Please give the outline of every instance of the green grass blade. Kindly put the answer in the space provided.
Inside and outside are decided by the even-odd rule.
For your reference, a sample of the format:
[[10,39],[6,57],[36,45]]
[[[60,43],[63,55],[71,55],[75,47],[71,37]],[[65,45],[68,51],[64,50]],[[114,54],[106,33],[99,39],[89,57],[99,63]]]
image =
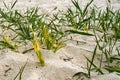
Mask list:
[[73,78],[76,76],[81,76],[79,77],[84,76],[86,76],[84,77],[89,78],[87,73],[81,72],[77,72],[79,73],[75,73],[73,76]]
[[118,66],[106,66],[105,69],[110,72],[116,72],[120,73],[120,65]]
[[2,17],[3,18],[9,21],[9,18],[7,14],[3,12],[1,8],[0,9],[0,13]]
[[78,30],[68,30],[65,32],[69,32],[75,34],[85,35],[90,36],[94,36],[94,35],[89,33],[77,31]]
[[76,9],[78,9],[81,15],[83,15],[82,9],[81,9],[77,0],[71,0],[74,5]]
[[22,80],[22,75],[25,68],[27,64],[27,61],[24,65],[24,66],[21,67],[17,75],[15,76],[13,80],[16,80],[18,77],[19,75],[19,80]]
[[[89,62],[91,66],[90,65],[89,70],[88,74],[90,78],[91,74],[92,67],[93,65],[94,69],[102,74],[104,74],[101,69],[96,66],[93,62],[86,57],[87,61]],[[91,68],[90,69],[90,67],[91,67]]]
[[9,10],[9,9],[6,3],[3,1],[3,3],[6,9]]
[[93,1],[94,0],[91,0],[86,6],[84,10],[83,11],[84,16],[85,15],[87,10],[87,9]]
[[10,9],[12,9],[14,7],[18,0],[15,0],[15,1],[12,5]]

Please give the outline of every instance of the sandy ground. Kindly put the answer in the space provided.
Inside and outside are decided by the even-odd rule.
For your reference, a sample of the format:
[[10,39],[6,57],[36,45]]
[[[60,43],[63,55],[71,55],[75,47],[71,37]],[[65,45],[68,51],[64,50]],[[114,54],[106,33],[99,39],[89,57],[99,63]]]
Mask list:
[[[2,50],[0,50],[0,80],[13,80],[13,79],[17,74],[22,66],[27,62],[27,64],[24,71],[22,75],[22,80],[78,80],[71,77],[77,72],[86,72],[86,60],[84,56],[86,56],[90,58],[92,53],[87,51],[93,51],[95,46],[95,42],[93,37],[92,37],[73,35],[74,37],[74,39],[86,42],[86,44],[81,43],[78,45],[77,46],[75,42],[71,42],[71,41],[65,43],[66,45],[67,46],[54,53],[51,51],[46,50],[42,49],[42,52],[45,58],[46,65],[45,67],[41,67],[38,62],[38,60],[35,53],[32,51],[25,54],[20,53],[16,53],[8,49]],[[52,14],[59,11],[60,10],[66,10],[68,6],[73,6],[71,2],[71,0],[19,0],[14,8],[15,9],[17,9],[23,11],[27,9],[29,7],[39,7],[40,9],[40,13],[45,13]],[[90,80],[120,80],[120,76],[116,75],[116,73],[112,73],[108,74],[99,76],[94,75]],[[94,0],[94,4],[103,9],[104,9],[106,5],[106,1],[104,0]],[[116,0],[112,0],[112,4],[110,4],[114,7],[114,11],[116,9],[120,9],[120,2],[119,4]],[[85,4],[90,0],[79,0],[80,5],[84,8]],[[9,6],[15,0],[4,0],[7,4]],[[0,0],[0,6],[1,8],[5,8],[2,2],[2,0]],[[57,8],[55,11],[54,8]],[[20,79],[15,79],[18,80]],[[83,79],[86,80],[88,79]]]

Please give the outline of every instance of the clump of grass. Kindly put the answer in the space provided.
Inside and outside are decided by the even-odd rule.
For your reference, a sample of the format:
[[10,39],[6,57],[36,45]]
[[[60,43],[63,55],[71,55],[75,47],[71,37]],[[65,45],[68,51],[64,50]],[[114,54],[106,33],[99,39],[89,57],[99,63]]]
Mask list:
[[14,50],[15,51],[19,51],[17,49],[17,45],[15,44],[13,44],[12,40],[6,35],[8,34],[4,34],[3,39],[3,41],[0,41],[0,45],[4,47],[6,47]]
[[[89,26],[91,26],[90,24],[92,16],[92,15],[89,14],[89,12],[88,8],[91,4],[93,1],[94,0],[92,0],[86,5],[84,9],[82,9],[79,5],[78,1],[76,0],[71,0],[74,6],[75,10],[71,8],[68,8],[67,11],[63,12],[65,11],[61,11],[58,13],[53,15],[53,19],[52,19],[53,21],[52,22],[53,24],[58,26],[57,28],[62,26],[62,29],[65,29],[61,32],[66,34],[63,34],[63,36],[68,36],[72,34],[78,34],[88,36],[94,36],[93,34],[88,31],[92,28]],[[75,40],[71,39],[73,38],[71,36],[70,39],[67,38],[66,42],[68,40],[76,41]],[[83,42],[81,41],[77,41],[78,42]]]
[[67,24],[65,24],[73,27],[75,28],[73,29],[78,29],[83,30],[87,32],[90,27],[89,23],[91,18],[91,15],[89,15],[88,11],[89,13],[88,8],[93,1],[94,0],[92,0],[86,5],[84,9],[82,9],[79,5],[78,1],[76,0],[71,0],[75,8],[75,10],[71,9],[73,8],[68,8],[66,13],[64,13],[65,20]]
[[[85,9],[82,10],[79,5],[78,2],[79,1],[72,1],[74,5],[75,9],[76,9],[80,12],[74,12],[69,8],[68,7],[68,12],[66,12],[70,15],[67,15],[67,21],[71,23],[69,24],[72,24],[73,28],[72,30],[75,28],[78,30],[83,30],[85,29],[84,25],[90,27],[86,30],[93,30],[93,33],[92,37],[94,34],[96,41],[96,45],[95,49],[93,53],[92,59],[90,59],[86,57],[87,61],[88,61],[87,66],[87,73],[83,72],[79,72],[74,75],[73,77],[77,76],[75,75],[80,75],[82,74],[88,78],[91,78],[91,71],[94,71],[99,73],[97,74],[102,74],[106,73],[103,71],[106,70],[110,72],[119,72],[119,66],[120,61],[119,60],[120,58],[116,58],[116,57],[112,55],[114,55],[114,53],[116,53],[116,56],[119,56],[119,51],[117,46],[116,48],[116,44],[118,44],[120,37],[119,39],[119,35],[120,17],[120,12],[119,10],[115,11],[113,11],[109,5],[108,5],[104,11],[100,10],[98,11],[94,8],[90,8],[91,10],[92,11],[88,13],[88,8],[92,2],[94,0],[92,0],[86,5]],[[94,62],[95,61],[97,57],[97,51],[96,53],[97,48],[100,52],[101,50],[101,55],[99,57],[99,64]],[[72,34],[73,32],[79,35],[79,32],[72,31]],[[78,18],[78,24],[77,22],[76,17]],[[98,32],[102,34],[100,36],[98,33]],[[82,25],[82,27],[77,27],[80,26]],[[87,32],[87,35],[90,35],[88,34]],[[85,18],[85,22],[84,20]],[[115,52],[113,51],[115,50]],[[117,63],[118,65],[116,65]],[[81,22],[82,20],[82,23]]]
[[[39,45],[43,45],[49,50],[53,50],[55,52],[59,49],[63,47],[63,41],[59,39],[63,37],[61,33],[61,29],[60,31],[58,27],[57,29],[55,24],[54,26],[53,23],[49,21],[49,23],[46,19],[45,21],[45,17],[47,16],[38,14],[38,8],[34,8],[28,9],[27,10],[25,13],[21,13],[17,10],[12,10],[12,9],[15,5],[17,1],[17,0],[13,3],[13,4],[11,8],[7,10],[9,11],[4,11],[4,10],[0,8],[0,18],[1,26],[4,31],[12,31],[13,38],[12,38],[15,43],[18,44],[18,48],[20,44],[24,43],[28,43],[30,42],[33,46],[35,52],[40,62],[41,66],[45,66],[44,56],[43,58],[42,53],[40,49],[42,47]],[[3,47],[2,43],[3,44],[7,47],[12,49],[15,50],[17,49],[16,45],[12,44],[12,43],[9,39],[8,41],[6,36],[5,35],[2,42],[1,40],[1,44]],[[4,23],[8,23],[7,25]],[[4,4],[6,5],[5,2]]]
[[[9,23],[9,25],[7,25],[7,26],[3,24],[5,26],[1,28],[5,29],[10,30],[15,34],[14,40],[17,40],[15,41],[20,43],[19,44],[23,42],[27,42],[28,41],[32,43],[34,48],[34,50],[37,55],[39,60],[40,60],[40,64],[43,66],[45,65],[44,62],[44,60],[41,53],[39,44],[37,39],[37,35],[34,33],[36,33],[35,31],[35,27],[34,30],[32,26],[31,28],[31,24],[35,24],[30,22],[32,19],[35,19],[33,18],[39,16],[37,15],[36,14],[37,9],[34,10],[34,8],[31,12],[31,16],[29,16],[29,13],[25,13],[28,14],[24,16],[20,14],[17,10],[13,11],[5,12],[1,10],[0,11],[2,22],[6,23],[5,22]],[[6,39],[6,36],[4,39],[4,43],[5,42],[8,44],[11,44],[7,41],[9,40],[5,41]],[[37,17],[36,19],[38,19]]]

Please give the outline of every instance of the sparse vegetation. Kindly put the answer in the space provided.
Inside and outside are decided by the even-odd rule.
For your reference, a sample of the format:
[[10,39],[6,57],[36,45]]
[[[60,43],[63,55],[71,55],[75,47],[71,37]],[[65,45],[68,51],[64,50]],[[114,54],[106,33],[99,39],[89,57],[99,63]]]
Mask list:
[[[0,41],[0,45],[6,48],[9,48],[15,51],[19,51],[18,48],[20,44],[25,43],[29,43],[29,42],[33,45],[34,51],[36,54],[40,62],[41,66],[45,66],[44,58],[40,49],[41,45],[44,45],[46,49],[50,50],[54,50],[52,51],[55,52],[61,48],[64,47],[64,42],[67,41],[66,36],[70,35],[71,34],[77,34],[82,35],[93,36],[95,37],[96,45],[92,55],[92,58],[90,59],[86,57],[87,63],[87,72],[80,72],[76,73],[73,77],[83,74],[86,78],[91,78],[92,73],[91,72],[93,71],[99,74],[105,74],[107,69],[108,72],[116,72],[120,73],[120,45],[115,45],[120,43],[120,9],[115,11],[108,5],[105,10],[98,10],[94,7],[90,6],[93,1],[94,0],[92,0],[86,5],[84,9],[82,9],[79,5],[78,1],[74,0],[72,0],[75,9],[73,10],[72,8],[68,8],[66,12],[60,12],[56,14],[54,14],[52,18],[49,20],[45,20],[47,19],[45,18],[50,16],[42,15],[38,14],[38,8],[36,8],[28,9],[25,13],[21,14],[20,12],[16,10],[12,10],[12,9],[17,1],[17,0],[13,3],[13,4],[10,10],[8,8],[4,2],[5,6],[8,10],[6,11],[0,8],[0,27],[4,33],[0,35],[3,39]],[[7,37],[9,36],[8,31],[12,31],[13,36]],[[99,56],[97,56],[97,49],[101,52]],[[95,63],[96,60],[100,61],[98,62],[100,63]],[[61,15],[63,16],[59,16],[59,14]],[[63,30],[66,29],[67,27],[67,30]],[[58,22],[57,24],[55,23]]]

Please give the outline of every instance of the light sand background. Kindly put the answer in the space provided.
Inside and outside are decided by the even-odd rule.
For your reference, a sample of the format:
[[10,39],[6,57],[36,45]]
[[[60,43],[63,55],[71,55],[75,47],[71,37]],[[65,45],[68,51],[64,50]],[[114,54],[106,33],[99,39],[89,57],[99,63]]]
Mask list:
[[[38,62],[38,60],[34,51],[29,52],[25,54],[17,53],[14,52],[8,49],[3,50],[2,48],[0,51],[0,80],[14,80],[12,79],[16,76],[20,69],[26,62],[27,60],[27,64],[24,71],[22,76],[22,80],[77,80],[77,79],[72,79],[72,77],[75,73],[80,71],[82,72],[86,72],[86,60],[84,56],[91,57],[92,53],[90,53],[94,50],[95,44],[95,42],[94,37],[90,37],[77,35],[71,35],[73,36],[75,40],[86,42],[86,44],[82,43],[81,43],[78,45],[76,45],[76,43],[72,41],[69,41],[65,43],[66,45],[67,46],[54,53],[51,51],[46,50],[42,49],[42,52],[45,58],[46,65],[45,67],[41,67]],[[21,11],[25,11],[27,8],[34,7],[39,7],[40,11],[40,13],[44,14],[45,13],[52,15],[52,14],[57,12],[60,10],[64,10],[64,11],[68,8],[66,7],[71,7],[73,6],[71,2],[71,0],[19,0],[14,8],[15,9],[17,9]],[[116,73],[112,73],[104,75],[99,76],[93,73],[95,75],[89,80],[120,80],[120,76],[116,75]],[[106,0],[94,0],[94,4],[102,9],[105,9],[106,4]],[[111,6],[115,9],[113,10],[120,9],[120,2],[117,2],[117,0],[111,0]],[[79,3],[81,7],[84,7],[89,0],[79,0]],[[15,0],[4,0],[6,4],[9,6]],[[3,0],[0,0],[0,6],[1,8],[5,8],[2,2]],[[58,8],[55,10],[53,9]],[[78,80],[81,80],[79,78]],[[89,52],[90,50],[91,52]],[[87,80],[86,78],[85,80]]]

